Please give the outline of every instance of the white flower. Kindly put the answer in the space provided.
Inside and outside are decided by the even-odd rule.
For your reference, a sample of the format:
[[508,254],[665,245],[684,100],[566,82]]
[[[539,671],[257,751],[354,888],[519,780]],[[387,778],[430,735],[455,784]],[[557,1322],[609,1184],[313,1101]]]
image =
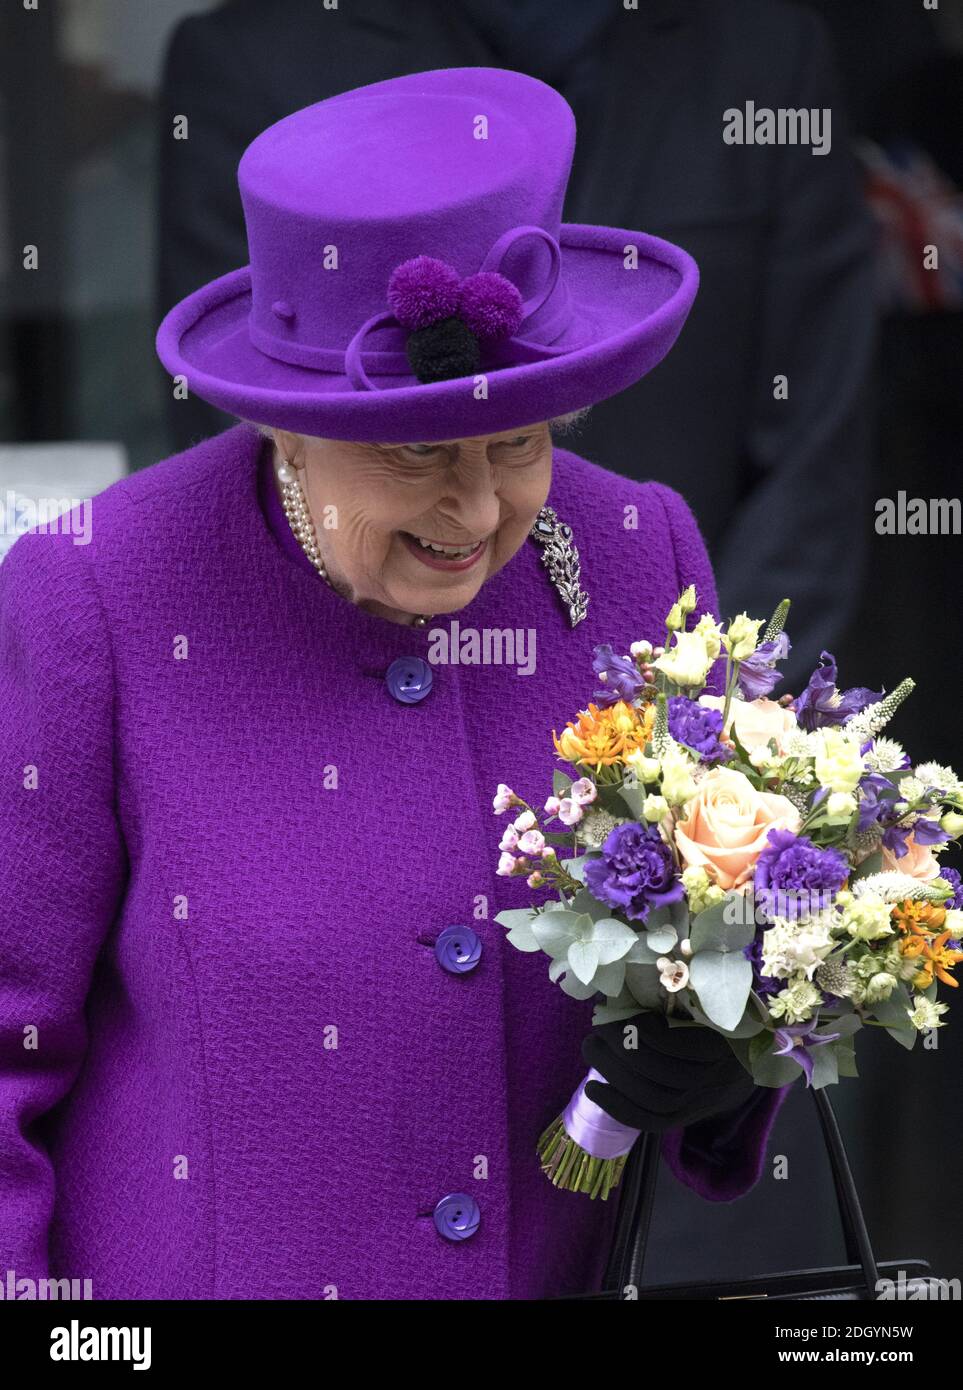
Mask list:
[[963,796],[963,783],[951,767],[942,765],[931,761],[914,766],[914,776],[926,786],[937,787],[945,793],[952,796]]
[[501,814],[510,807],[513,802],[514,796],[512,789],[503,783],[499,783],[497,789],[496,795],[493,799],[492,805],[495,814]]
[[702,686],[713,660],[709,653],[707,641],[703,633],[679,631],[676,635],[675,644],[652,664],[664,673],[670,681],[681,686]]
[[940,1015],[948,1010],[948,1004],[940,1002],[931,1001],[921,994],[915,994],[913,999],[914,1009],[907,1009],[907,1013],[914,1027],[921,1032],[934,1028],[946,1026],[940,1020]]
[[829,817],[835,819],[848,819],[856,809],[856,797],[850,792],[837,791],[830,794],[825,803],[825,808]]
[[645,799],[642,806],[642,813],[645,820],[652,823],[658,823],[669,812],[669,805],[664,797],[650,793]]
[[722,641],[733,661],[743,661],[756,650],[759,630],[764,620],[751,620],[744,611],[729,623],[727,631],[722,635]]
[[500,856],[496,873],[501,876],[511,876],[515,868],[516,860],[512,854],[505,852]]
[[660,769],[660,762],[658,758],[647,757],[639,746],[627,751],[623,759],[624,764],[635,771],[638,777],[645,783],[650,783],[658,780]]
[[840,921],[841,926],[847,931],[849,935],[862,941],[874,941],[893,934],[894,930],[890,917],[889,904],[875,896],[864,895],[858,897],[854,895],[851,901],[844,905]]
[[763,973],[776,978],[787,979],[799,974],[811,980],[816,969],[833,948],[834,942],[830,931],[836,920],[835,914],[830,911],[815,916],[799,924],[779,919],[762,934]]
[[769,1014],[775,1019],[784,1018],[788,1024],[792,1024],[807,1021],[822,1001],[821,992],[807,980],[801,979],[779,992],[769,1003]]
[[660,957],[656,963],[660,971],[660,982],[669,993],[679,992],[688,983],[689,975],[688,967],[684,961],[677,961],[667,957]]
[[890,772],[900,767],[905,757],[905,751],[900,743],[892,739],[884,737],[877,737],[873,747],[865,756],[866,765],[869,770],[876,773],[883,773]]
[[521,836],[518,842],[518,848],[524,855],[540,855],[545,845],[544,835],[538,829],[530,829]]
[[579,805],[583,806],[589,804],[597,798],[597,791],[594,783],[588,777],[582,777],[572,783],[570,790],[570,797]]
[[633,658],[640,659],[644,662],[648,662],[651,658],[653,654],[653,647],[651,642],[645,640],[642,640],[631,643],[630,647],[630,653]]
[[[945,890],[934,888],[932,884],[898,871],[885,871],[856,879],[852,885],[852,894],[856,899],[871,898],[878,899],[885,903],[898,902],[907,898],[938,902],[945,898]],[[841,901],[841,895],[837,894],[837,902]]]
[[507,851],[514,850],[519,845],[519,836],[513,825],[508,825],[505,830],[499,843],[498,848],[503,851]]
[[663,756],[661,760],[662,781],[661,786],[662,795],[670,806],[681,806],[695,795],[697,788],[692,776],[692,763],[688,755],[681,750],[678,745],[674,745]]
[[836,792],[853,792],[864,774],[864,763],[859,744],[848,737],[843,730],[830,726],[818,729],[815,756],[815,773],[820,784]]
[[513,825],[519,832],[523,832],[535,826],[537,822],[534,812],[530,810],[525,810],[513,821]]
[[567,826],[575,825],[582,819],[583,813],[580,805],[570,797],[561,798],[558,814],[558,818]]
[[948,811],[940,818],[940,826],[952,838],[959,838],[963,831],[963,816],[953,811]]

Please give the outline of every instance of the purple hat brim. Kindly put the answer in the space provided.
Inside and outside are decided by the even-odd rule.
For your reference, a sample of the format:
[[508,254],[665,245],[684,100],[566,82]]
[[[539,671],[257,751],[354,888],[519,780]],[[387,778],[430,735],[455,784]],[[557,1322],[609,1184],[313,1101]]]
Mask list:
[[[171,308],[155,335],[158,357],[172,376],[184,376],[190,392],[230,413],[268,425],[318,437],[385,443],[427,442],[495,433],[547,420],[615,395],[651,371],[669,351],[684,324],[698,288],[698,267],[687,251],[658,237],[618,228],[563,223],[560,230],[562,268],[573,307],[573,319],[562,342],[574,345],[559,355],[488,371],[488,396],[477,399],[472,376],[423,385],[412,376],[371,376],[376,390],[355,389],[345,374],[292,365],[267,356],[252,344],[246,329],[251,302],[249,266],[212,281]],[[624,262],[626,246],[638,247],[638,268],[628,271]]]

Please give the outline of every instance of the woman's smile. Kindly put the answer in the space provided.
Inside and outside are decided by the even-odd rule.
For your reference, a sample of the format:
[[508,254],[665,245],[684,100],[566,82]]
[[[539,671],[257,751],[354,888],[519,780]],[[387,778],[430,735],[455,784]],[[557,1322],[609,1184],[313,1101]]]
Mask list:
[[399,533],[408,550],[423,564],[433,569],[451,571],[462,571],[472,568],[487,551],[489,536],[469,547],[451,545],[419,537],[401,530]]

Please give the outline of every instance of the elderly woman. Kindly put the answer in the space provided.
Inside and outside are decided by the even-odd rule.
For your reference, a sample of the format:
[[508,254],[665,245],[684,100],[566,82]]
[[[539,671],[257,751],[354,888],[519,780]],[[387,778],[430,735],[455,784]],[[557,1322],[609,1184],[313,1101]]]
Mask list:
[[717,607],[710,567],[692,513],[669,487],[630,482],[553,444],[552,427],[646,373],[670,348],[695,294],[696,267],[680,249],[634,231],[559,224],[574,135],[571,111],[552,89],[512,71],[466,69],[422,73],[351,92],[288,116],[252,142],[239,167],[251,264],[199,290],[164,319],[157,347],[179,393],[194,391],[240,417],[238,425],[115,485],[94,499],[90,546],[38,530],[19,538],[0,570],[0,681],[4,717],[0,966],[0,1267],[21,1279],[90,1278],[94,1298],[537,1298],[598,1288],[616,1206],[555,1189],[539,1170],[533,1144],[591,1062],[607,1080],[596,1097],[616,1117],[661,1134],[675,1176],[713,1201],[736,1198],[758,1179],[781,1091],[756,1090],[719,1036],[669,1029],[651,1015],[640,1052],[620,1055],[619,1039],[546,982],[535,960],[508,947],[494,914],[527,901],[525,883],[498,878],[490,797],[501,778],[536,787],[552,775],[549,731],[579,708],[595,644],[660,634],[661,616],[689,582],[707,611]]

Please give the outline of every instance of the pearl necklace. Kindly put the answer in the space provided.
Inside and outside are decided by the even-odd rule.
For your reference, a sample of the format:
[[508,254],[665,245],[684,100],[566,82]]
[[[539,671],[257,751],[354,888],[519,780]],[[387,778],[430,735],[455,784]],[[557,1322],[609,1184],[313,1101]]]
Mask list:
[[[297,472],[288,462],[282,461],[276,467],[276,474],[281,490],[282,505],[293,533],[310,561],[322,579],[334,590],[321,557],[317,541],[317,534]],[[422,627],[435,616],[430,615],[415,615],[412,626]]]

